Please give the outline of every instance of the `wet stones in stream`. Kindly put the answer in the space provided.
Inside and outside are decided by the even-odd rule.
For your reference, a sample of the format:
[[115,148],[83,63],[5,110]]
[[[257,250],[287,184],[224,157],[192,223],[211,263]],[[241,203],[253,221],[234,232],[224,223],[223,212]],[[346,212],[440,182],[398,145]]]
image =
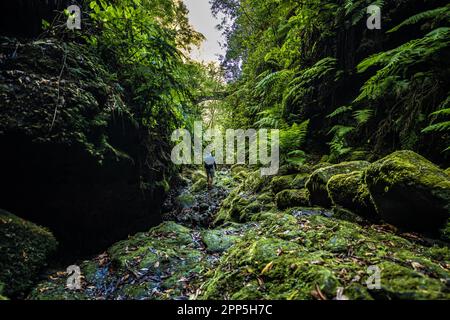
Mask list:
[[173,221],[189,227],[209,227],[219,209],[222,202],[229,194],[229,189],[223,185],[223,179],[229,175],[228,170],[218,171],[216,177],[216,182],[210,190],[206,186],[198,190],[193,186],[198,186],[198,180],[194,182],[195,178],[200,179],[204,179],[198,171],[192,174],[192,179],[187,179],[187,185],[181,187],[170,193],[163,206],[163,220],[168,221]]

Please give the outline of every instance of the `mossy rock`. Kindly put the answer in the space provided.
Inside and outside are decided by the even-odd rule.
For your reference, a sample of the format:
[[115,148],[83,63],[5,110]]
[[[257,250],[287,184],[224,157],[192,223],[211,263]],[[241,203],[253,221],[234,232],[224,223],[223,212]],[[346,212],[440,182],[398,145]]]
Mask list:
[[327,187],[328,195],[334,205],[343,207],[365,218],[376,220],[377,216],[376,210],[371,199],[370,194],[364,180],[364,171],[355,171],[347,174],[341,174],[335,175],[328,180]]
[[393,300],[401,299],[406,300],[426,300],[449,299],[449,293],[444,291],[442,281],[439,279],[431,279],[424,274],[413,269],[405,267],[401,265],[389,262],[384,262],[379,264],[381,281],[380,280],[381,288],[378,290],[374,290],[373,295],[379,298]]
[[310,173],[314,170],[312,168],[310,165],[306,164],[299,165],[299,164],[288,163],[281,166],[278,171],[278,176],[284,176],[293,174]]
[[[32,292],[29,299],[52,300],[109,299],[130,299],[134,300],[147,299],[172,299],[187,298],[189,291],[186,282],[193,286],[200,286],[201,277],[196,276],[210,269],[214,260],[206,259],[206,252],[197,232],[173,222],[166,222],[146,232],[139,233],[110,247],[105,253],[80,265],[83,278],[81,290],[72,291],[66,288],[67,275],[62,271],[49,274],[48,279],[40,283]],[[191,280],[195,276],[195,280]]]
[[49,258],[56,250],[57,246],[57,242],[51,232],[46,229],[18,217],[6,211],[0,210],[0,250],[1,254],[0,265],[0,280],[4,285],[4,294],[9,297],[20,297],[29,290],[35,281],[38,274],[47,263]]
[[330,178],[338,174],[344,174],[349,173],[355,171],[360,171],[366,168],[370,163],[363,161],[355,161],[351,162],[344,162],[334,165],[326,166],[315,170],[310,176],[306,183],[306,187],[310,193],[310,200],[312,204],[322,206],[327,208],[332,206],[332,202],[329,197],[328,192],[326,186]]
[[191,189],[193,193],[198,193],[202,191],[206,190],[207,186],[207,183],[206,178],[202,178],[204,177],[200,178],[193,184],[193,185]]
[[195,203],[195,198],[192,194],[188,193],[184,193],[176,198],[176,201],[179,207],[184,208],[191,208]]
[[423,157],[411,151],[397,151],[369,166],[366,171],[365,180],[378,213],[385,221],[403,228],[419,231],[436,232],[443,227],[450,216],[450,177],[441,169]]
[[276,194],[284,190],[289,189],[300,189],[304,188],[309,175],[305,173],[301,173],[303,174],[295,174],[284,176],[277,176],[272,179],[271,184],[271,189],[274,194]]
[[267,176],[261,176],[260,170],[257,170],[250,173],[249,173],[247,177],[242,184],[241,189],[241,190],[253,193],[258,193],[269,188],[269,184],[271,180],[271,178]]
[[225,251],[231,247],[237,240],[238,236],[234,235],[235,229],[233,228],[224,228],[226,229],[221,229],[205,230],[201,232],[201,238],[205,245],[208,252],[215,253],[221,253]]
[[206,180],[206,173],[202,170],[197,170],[191,173],[191,179],[194,184],[198,181],[203,179]]
[[[450,295],[445,281],[450,275],[447,262],[450,251],[448,247],[425,247],[407,240],[375,226],[362,227],[354,223],[325,217],[318,215],[297,218],[283,213],[267,213],[264,220],[247,231],[222,257],[219,264],[208,277],[200,299],[335,299],[340,289],[347,299],[449,299]],[[376,265],[381,271],[381,289],[374,289],[367,286],[369,278],[372,274],[368,268]]]
[[[73,290],[66,287],[69,274],[68,275],[65,270],[58,271],[52,270],[51,272],[47,272],[48,279],[41,282],[36,285],[27,297],[28,300],[72,300],[89,300],[91,297],[85,292],[81,290]],[[82,284],[86,281],[91,284],[98,284],[98,278],[100,278],[102,273],[106,275],[106,267],[102,268],[99,267],[97,262],[93,260],[94,261],[84,261],[79,264],[82,279],[81,284]],[[97,272],[99,271],[105,271],[103,272]]]
[[275,196],[275,201],[278,208],[283,210],[283,209],[301,206],[309,206],[309,194],[307,189],[295,189],[293,190],[286,190],[282,191]]
[[237,177],[241,172],[246,172],[247,170],[247,169],[244,165],[236,164],[232,166],[230,170],[233,177]]
[[256,201],[264,205],[269,204],[273,202],[274,202],[274,197],[271,193],[267,192],[265,193],[261,193],[261,194],[257,196]]

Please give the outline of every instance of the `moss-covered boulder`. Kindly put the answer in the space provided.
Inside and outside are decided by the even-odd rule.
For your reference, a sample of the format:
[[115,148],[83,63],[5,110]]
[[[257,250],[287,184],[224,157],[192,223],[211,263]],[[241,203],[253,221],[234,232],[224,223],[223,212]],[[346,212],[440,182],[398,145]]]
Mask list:
[[304,188],[307,180],[309,176],[307,173],[302,173],[300,174],[295,174],[283,176],[277,176],[272,179],[271,184],[270,182],[272,192],[275,194],[287,189],[300,189]]
[[193,183],[196,183],[198,180],[205,179],[207,178],[204,170],[196,170],[191,173],[191,179]]
[[214,220],[214,225],[219,225],[225,222],[243,222],[250,221],[255,213],[258,213],[267,210],[271,205],[273,197],[271,195],[271,177],[261,176],[260,169],[252,172],[247,173],[246,178],[241,182],[239,186],[232,191],[222,203],[221,207]]
[[310,165],[306,164],[302,164],[302,165],[292,163],[288,163],[281,166],[278,171],[278,176],[283,176],[295,174],[306,174],[306,173],[310,174],[313,170],[313,169]]
[[228,249],[237,241],[238,237],[236,234],[236,229],[231,227],[232,228],[217,229],[205,230],[201,232],[201,238],[204,243],[207,250],[212,253],[220,253],[225,251]]
[[292,190],[285,190],[278,193],[275,197],[275,202],[278,208],[283,210],[283,209],[302,206],[309,206],[309,193],[307,189],[296,189]]
[[369,166],[366,171],[365,180],[378,213],[385,221],[404,228],[420,231],[434,232],[443,227],[450,215],[450,177],[441,169],[423,157],[411,151],[397,151]]
[[347,174],[341,174],[331,177],[327,184],[328,195],[334,205],[345,208],[365,218],[376,220],[377,216],[376,211],[371,199],[370,194],[364,180],[364,171],[355,171]]
[[310,176],[306,183],[306,187],[310,193],[310,200],[312,204],[321,206],[325,207],[329,207],[333,204],[329,197],[328,192],[326,186],[331,177],[339,174],[343,174],[350,173],[354,171],[360,171],[365,169],[370,163],[363,161],[354,161],[352,162],[345,162],[334,165],[322,167],[315,170]]
[[53,235],[47,230],[30,222],[24,220],[0,209],[0,282],[4,284],[3,294],[9,297],[20,297],[30,289],[39,273],[47,263],[49,258],[56,250],[57,246],[57,242]]
[[[388,230],[377,226],[362,227],[354,223],[338,220],[317,215],[296,217],[281,213],[266,214],[265,219],[250,229],[225,254],[203,287],[202,299],[387,299],[450,299],[447,283],[450,274],[447,260],[450,254],[449,247],[425,247],[395,235]],[[379,286],[373,280],[374,272],[379,272],[381,279]]]
[[242,192],[239,190],[234,190],[222,203],[222,205],[215,218],[214,223],[215,225],[219,225],[225,222],[245,222],[251,220],[251,216],[256,213],[261,212],[266,206],[262,203],[256,201],[256,195],[254,195]]

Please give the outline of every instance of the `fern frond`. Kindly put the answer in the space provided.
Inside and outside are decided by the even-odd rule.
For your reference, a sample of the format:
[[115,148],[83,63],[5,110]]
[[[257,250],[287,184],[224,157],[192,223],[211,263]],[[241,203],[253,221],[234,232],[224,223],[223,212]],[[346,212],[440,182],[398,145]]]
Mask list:
[[333,118],[348,111],[350,111],[354,108],[351,106],[341,106],[325,117],[329,118]]
[[360,125],[364,124],[370,120],[370,119],[373,115],[373,110],[371,109],[361,109],[363,110],[358,110],[353,113],[353,115],[358,124]]
[[391,33],[397,31],[401,28],[408,25],[413,25],[423,21],[426,20],[432,19],[440,21],[443,20],[449,21],[450,19],[450,5],[445,6],[419,13],[407,19],[395,27],[388,31],[388,33]]

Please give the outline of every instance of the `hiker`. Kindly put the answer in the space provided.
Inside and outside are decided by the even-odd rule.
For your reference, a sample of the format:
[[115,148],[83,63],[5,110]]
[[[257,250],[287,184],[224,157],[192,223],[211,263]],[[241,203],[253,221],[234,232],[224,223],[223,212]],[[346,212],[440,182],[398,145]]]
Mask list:
[[208,189],[211,189],[213,182],[214,175],[216,168],[217,170],[217,165],[214,156],[210,153],[208,153],[204,159],[204,163],[207,176],[208,185]]

